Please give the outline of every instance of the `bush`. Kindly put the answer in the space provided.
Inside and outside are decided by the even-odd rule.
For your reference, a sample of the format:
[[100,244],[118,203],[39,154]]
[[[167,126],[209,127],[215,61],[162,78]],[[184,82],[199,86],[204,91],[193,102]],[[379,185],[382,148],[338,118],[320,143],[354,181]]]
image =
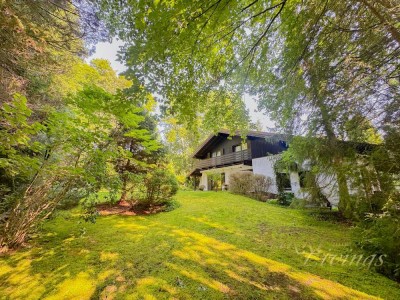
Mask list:
[[229,189],[231,192],[239,194],[246,195],[261,201],[265,201],[274,197],[268,191],[272,183],[272,179],[263,175],[255,174],[245,171],[247,172],[241,172],[230,174]]
[[64,198],[58,203],[57,208],[59,209],[66,210],[71,209],[77,206],[82,199],[88,196],[88,192],[86,189],[82,188],[72,188],[72,189],[68,191]]
[[286,192],[282,192],[278,194],[278,204],[282,206],[289,206],[292,202],[294,198],[294,194],[292,193]]
[[234,173],[230,175],[229,184],[230,191],[237,194],[248,195],[249,195],[250,192],[254,190],[254,175],[253,173],[248,171],[243,171],[245,172],[240,172]]
[[267,192],[270,188],[272,184],[272,179],[269,177],[263,176],[265,175],[254,174],[253,177],[253,189],[255,196],[258,200],[268,199],[270,197],[269,196]]
[[180,203],[175,200],[170,200],[172,201],[168,201],[165,206],[164,212],[169,212],[176,209],[180,207]]
[[372,214],[367,217],[365,221],[360,224],[360,234],[359,239],[356,243],[369,254],[378,256],[384,255],[381,264],[375,266],[379,272],[395,280],[400,281],[400,211],[399,197],[397,201],[389,200],[384,209],[384,212],[380,214]]
[[151,172],[147,173],[143,180],[143,182],[140,195],[137,198],[140,206],[147,207],[164,204],[171,201],[172,197],[177,193],[178,189],[178,183],[175,176],[171,173],[163,169],[158,169]]

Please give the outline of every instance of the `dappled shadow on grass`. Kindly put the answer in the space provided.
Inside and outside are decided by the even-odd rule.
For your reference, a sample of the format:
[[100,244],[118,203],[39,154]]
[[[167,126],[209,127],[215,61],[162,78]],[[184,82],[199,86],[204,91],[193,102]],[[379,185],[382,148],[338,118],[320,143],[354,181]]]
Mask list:
[[[188,230],[177,229],[172,231],[183,243],[183,247],[179,250],[172,251],[174,255],[186,261],[196,262],[205,272],[203,276],[187,268],[185,262],[179,266],[167,264],[189,278],[202,282],[208,286],[221,292],[243,297],[247,294],[242,291],[258,290],[259,296],[265,295],[290,298],[291,299],[305,299],[319,297],[326,299],[345,299],[352,298],[375,299],[372,297],[339,284],[308,273],[296,270],[288,265],[272,260],[263,257],[248,251],[240,249],[231,244],[225,243],[195,232]],[[212,278],[220,278],[220,281],[216,281]]]
[[[77,226],[57,234],[57,228],[47,236],[38,239],[38,247],[5,257],[0,262],[0,294],[13,299],[74,299],[110,299],[128,295],[134,299],[165,299],[169,298],[186,299],[215,299],[224,298],[247,299],[251,298],[302,299],[313,299],[321,297],[327,299],[372,299],[374,298],[339,284],[296,269],[288,265],[269,259],[226,242],[221,241],[199,232],[193,227],[171,225],[151,217],[101,217],[98,224],[92,226],[87,234],[79,235]],[[229,235],[230,230],[216,222],[205,218],[194,218],[193,220]]]

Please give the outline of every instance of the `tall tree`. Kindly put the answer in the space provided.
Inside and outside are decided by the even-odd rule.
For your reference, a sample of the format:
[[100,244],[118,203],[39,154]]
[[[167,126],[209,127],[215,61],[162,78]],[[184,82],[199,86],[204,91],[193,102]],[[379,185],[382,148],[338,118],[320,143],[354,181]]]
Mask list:
[[[216,90],[234,91],[240,95],[247,91],[258,98],[259,107],[269,112],[274,120],[283,128],[294,134],[325,137],[321,150],[336,149],[325,153],[330,158],[325,161],[338,178],[342,210],[351,212],[346,181],[347,172],[344,161],[349,150],[339,141],[354,135],[357,128],[349,126],[349,121],[360,116],[376,128],[384,129],[384,119],[391,111],[400,109],[396,100],[399,96],[399,65],[400,49],[397,24],[399,19],[399,9],[395,1],[371,1],[365,0],[327,1],[256,1],[211,0],[207,1],[149,1],[126,2],[122,19],[127,21],[120,25],[110,21],[111,26],[127,44],[122,50],[121,58],[129,64],[128,74],[133,74],[155,92],[163,96],[168,108],[183,115],[193,111],[201,111],[201,107],[212,105],[216,98],[208,96]],[[107,9],[110,2],[106,0],[103,4],[105,18],[112,20],[115,11]]]
[[45,87],[49,85],[52,75],[61,72],[67,66],[66,62],[74,56],[83,56],[93,44],[108,37],[107,31],[98,18],[98,7],[85,0],[70,1],[66,0],[58,1],[41,0],[35,1],[7,1],[0,1],[0,39],[2,43],[0,49],[0,102],[10,101],[13,92],[23,93],[28,96],[30,103],[43,102]]

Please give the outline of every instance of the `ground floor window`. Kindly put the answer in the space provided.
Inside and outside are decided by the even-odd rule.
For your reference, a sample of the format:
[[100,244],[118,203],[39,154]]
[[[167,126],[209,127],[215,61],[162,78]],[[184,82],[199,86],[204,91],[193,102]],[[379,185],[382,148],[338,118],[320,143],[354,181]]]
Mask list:
[[277,186],[279,191],[284,191],[291,190],[291,186],[290,175],[289,173],[276,173],[276,178]]

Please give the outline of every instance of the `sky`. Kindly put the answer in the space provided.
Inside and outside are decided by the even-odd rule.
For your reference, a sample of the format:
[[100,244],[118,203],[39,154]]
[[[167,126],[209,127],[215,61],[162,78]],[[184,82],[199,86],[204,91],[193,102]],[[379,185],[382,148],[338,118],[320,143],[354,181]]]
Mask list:
[[[95,58],[101,58],[109,60],[113,69],[119,73],[123,72],[126,68],[123,64],[117,61],[117,54],[119,47],[123,45],[122,41],[115,39],[111,43],[105,42],[99,43],[96,45],[96,49],[95,53],[88,58],[88,62],[89,61]],[[244,95],[244,101],[249,112],[251,119],[253,123],[260,121],[264,131],[266,131],[270,128],[275,127],[273,122],[263,113],[257,110],[257,104],[255,100],[248,95]]]

